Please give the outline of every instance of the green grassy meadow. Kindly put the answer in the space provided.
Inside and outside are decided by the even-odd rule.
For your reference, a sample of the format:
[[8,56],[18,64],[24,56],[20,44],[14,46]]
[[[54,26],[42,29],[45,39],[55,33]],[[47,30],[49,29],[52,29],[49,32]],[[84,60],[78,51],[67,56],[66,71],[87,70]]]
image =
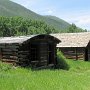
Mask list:
[[90,90],[90,62],[80,61],[67,60],[68,65],[69,63],[70,69],[68,71],[66,70],[57,69],[53,70],[48,69],[42,70],[36,70],[32,71],[31,69],[21,68],[20,67],[16,68],[9,65],[0,63],[0,90]]

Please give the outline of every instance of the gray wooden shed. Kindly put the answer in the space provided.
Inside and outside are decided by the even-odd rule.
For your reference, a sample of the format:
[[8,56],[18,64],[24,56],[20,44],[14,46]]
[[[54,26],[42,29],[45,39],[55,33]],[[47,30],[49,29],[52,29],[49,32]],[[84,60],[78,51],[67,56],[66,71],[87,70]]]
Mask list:
[[48,67],[47,66],[52,64],[54,67],[56,64],[56,56],[57,58],[56,51],[56,46],[60,41],[60,40],[51,35],[41,34],[43,35],[37,35],[27,36],[11,37],[4,37],[0,38],[0,56],[1,60],[7,62],[11,62],[11,63],[13,62],[21,66],[25,66],[38,67],[44,66]]
[[90,59],[90,32],[83,32],[79,33],[64,33],[52,34],[52,35],[62,41],[60,42],[62,43],[57,44],[57,48],[61,50],[65,56],[66,58],[78,60],[78,59],[81,60],[89,61]]

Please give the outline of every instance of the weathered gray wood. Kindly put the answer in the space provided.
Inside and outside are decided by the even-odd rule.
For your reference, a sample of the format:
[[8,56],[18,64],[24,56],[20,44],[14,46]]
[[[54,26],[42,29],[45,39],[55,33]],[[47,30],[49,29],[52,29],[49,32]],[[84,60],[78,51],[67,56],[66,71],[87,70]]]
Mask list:
[[26,55],[21,55],[23,54],[19,55],[18,53],[18,57],[22,58],[26,58],[28,56]]
[[3,48],[2,51],[5,52],[14,52],[18,51],[18,49],[12,48]]
[[18,56],[18,60],[21,61],[31,61],[27,58],[23,59],[25,58],[19,58]]
[[4,45],[0,45],[0,48],[5,48],[5,46]]
[[11,56],[7,55],[2,57],[4,59],[8,59],[17,60],[19,58],[15,56]]
[[29,53],[29,51],[18,51],[18,53]]
[[16,62],[18,62],[16,60],[4,59],[2,59],[2,62],[5,62],[16,66]]
[[0,44],[0,48],[18,48],[19,46],[19,44]]
[[21,55],[26,55],[26,56],[31,54],[29,53],[18,53],[19,57]]
[[61,48],[62,53],[64,54],[66,58],[71,59],[79,59],[77,60],[81,59],[84,60],[84,54],[85,56],[84,52],[85,48],[74,48],[70,47],[72,48]]
[[18,53],[16,52],[3,52],[2,55],[16,55],[17,57]]
[[20,45],[15,46],[17,45],[8,45],[4,47],[9,48],[18,48],[19,46]]

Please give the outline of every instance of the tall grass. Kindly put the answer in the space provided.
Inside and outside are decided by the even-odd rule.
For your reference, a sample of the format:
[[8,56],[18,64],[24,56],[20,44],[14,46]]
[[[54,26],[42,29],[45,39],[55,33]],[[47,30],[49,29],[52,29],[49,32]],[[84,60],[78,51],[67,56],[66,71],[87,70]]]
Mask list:
[[0,73],[2,71],[6,71],[10,70],[13,66],[9,64],[7,64],[0,62]]
[[60,70],[62,69],[54,70],[48,70],[44,69],[46,70],[32,71],[31,69],[19,68],[21,67],[14,68],[10,65],[9,67],[7,64],[3,64],[2,66],[0,66],[1,67],[5,66],[6,68],[11,67],[8,69],[3,69],[3,70],[0,68],[1,69],[0,74],[0,90],[90,90],[90,62],[78,61],[66,60],[67,64],[71,67],[70,68],[67,72],[67,70]]
[[57,69],[61,69],[68,70],[69,69],[69,65],[67,64],[66,59],[62,52],[58,50],[57,51],[57,63],[56,67]]

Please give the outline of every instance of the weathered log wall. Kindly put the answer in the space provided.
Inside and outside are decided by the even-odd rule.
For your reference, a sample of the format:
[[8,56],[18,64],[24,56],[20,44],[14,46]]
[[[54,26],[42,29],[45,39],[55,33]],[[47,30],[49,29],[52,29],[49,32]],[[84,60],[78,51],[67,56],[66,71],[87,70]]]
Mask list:
[[0,59],[4,62],[12,63],[16,63],[18,58],[18,52],[19,44],[0,44]]
[[70,48],[59,48],[63,54],[64,54],[66,58],[70,59],[79,60],[84,60],[85,58],[85,48],[76,48],[70,47],[72,48],[68,47]]
[[[38,67],[45,66],[47,67],[48,65],[53,64],[53,66],[55,66],[56,60],[56,44],[60,42],[60,40],[52,36],[48,35],[38,35],[34,37],[24,37],[27,39],[25,39],[22,37],[17,37],[19,38],[14,37],[6,38],[2,38],[4,39],[0,41],[2,41],[0,44],[0,57],[3,62],[7,62],[11,63],[12,62],[16,63],[21,66],[30,66],[30,65],[34,67]],[[13,41],[14,40],[16,41]]]

